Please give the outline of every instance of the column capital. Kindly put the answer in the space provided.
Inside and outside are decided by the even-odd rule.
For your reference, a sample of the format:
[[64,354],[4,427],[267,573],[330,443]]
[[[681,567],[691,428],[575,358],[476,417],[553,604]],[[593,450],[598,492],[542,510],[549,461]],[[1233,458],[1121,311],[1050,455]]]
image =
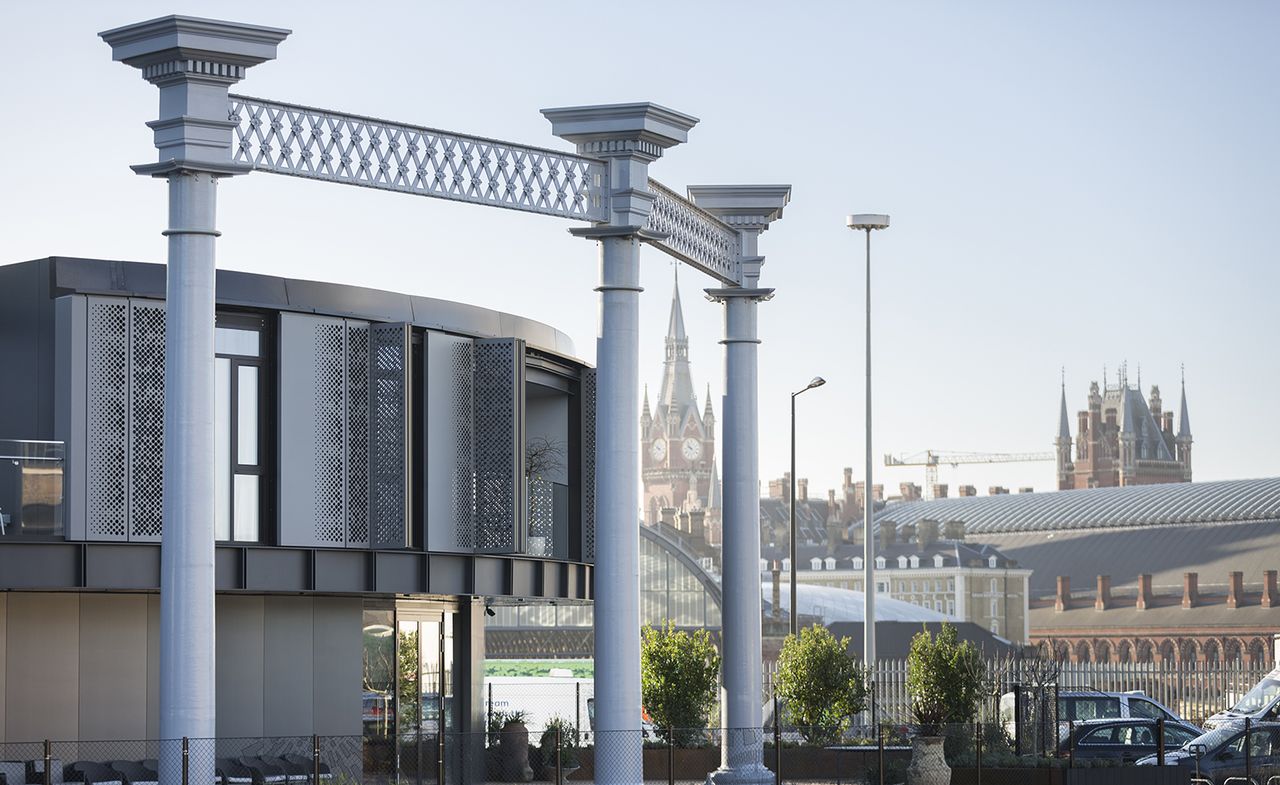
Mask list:
[[687,141],[688,131],[699,122],[696,118],[650,102],[553,108],[542,110],[542,114],[551,122],[553,134],[575,144],[579,154],[604,159],[609,166],[609,223],[616,226],[646,225],[655,196],[648,190],[648,165],[659,158],[666,149]]
[[791,186],[784,184],[763,185],[759,184],[741,184],[737,185],[696,185],[688,187],[688,194],[694,203],[737,231],[740,239],[742,282],[745,287],[753,287],[758,283],[764,259],[758,252],[758,238],[773,222],[780,219],[791,195]]
[[247,68],[275,58],[277,45],[290,34],[289,30],[186,16],[171,15],[102,32],[98,35],[112,48],[113,59],[139,69],[144,79],[160,88],[160,118],[146,124],[153,129],[159,162],[132,167],[138,174],[162,176],[178,170],[204,171],[221,176],[244,173],[253,167],[233,162],[231,144],[235,123],[228,119],[228,88],[244,77]]
[[707,299],[712,302],[724,303],[736,299],[745,299],[756,302],[765,302],[773,299],[775,288],[753,288],[729,287],[727,288],[713,288],[704,290]]

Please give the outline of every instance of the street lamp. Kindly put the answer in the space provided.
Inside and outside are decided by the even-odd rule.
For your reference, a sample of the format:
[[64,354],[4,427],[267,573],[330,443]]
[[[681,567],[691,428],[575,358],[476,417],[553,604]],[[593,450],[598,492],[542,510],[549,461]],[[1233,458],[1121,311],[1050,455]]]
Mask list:
[[796,494],[795,488],[796,482],[796,397],[805,392],[821,386],[827,382],[821,377],[814,377],[804,389],[791,393],[791,463],[789,520],[790,540],[789,552],[790,556],[790,635],[798,635],[797,618],[798,620],[797,603],[796,575],[798,567],[796,548],[796,514],[795,510]]
[[866,231],[866,413],[865,434],[866,444],[864,498],[864,663],[865,668],[874,669],[876,661],[875,618],[875,596],[876,592],[874,570],[875,547],[872,525],[873,504],[872,499],[872,422],[871,307],[871,275],[870,238],[872,230],[886,229],[889,225],[889,216],[880,214],[856,214],[847,216],[846,224],[850,229]]

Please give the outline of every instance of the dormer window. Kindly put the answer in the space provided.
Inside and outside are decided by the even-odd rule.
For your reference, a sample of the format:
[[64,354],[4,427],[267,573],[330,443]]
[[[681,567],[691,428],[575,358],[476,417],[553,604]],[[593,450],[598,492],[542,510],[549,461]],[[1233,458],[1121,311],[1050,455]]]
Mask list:
[[993,555],[989,557],[988,562],[990,568],[997,568],[997,557]]
[[767,560],[762,558],[760,561],[760,570],[762,573],[768,571],[769,569]]
[[886,559],[882,556],[876,556],[876,569],[884,569],[886,566]]
[[855,570],[863,570],[863,561],[862,557],[858,557],[854,556],[852,560],[853,568]]
[[907,566],[907,556],[900,556],[896,558],[899,569],[905,569]]
[[782,561],[782,571],[790,573],[791,569],[791,560],[788,558],[784,558]]
[[812,570],[818,571],[822,569],[822,560],[818,557],[814,557],[810,559],[811,569]]
[[936,568],[940,568],[944,566],[944,557],[940,554],[935,554],[933,558],[934,566]]
[[826,571],[827,570],[832,570],[836,569],[836,559],[833,557],[827,557],[824,561]]
[[916,555],[912,555],[909,560],[910,562],[910,567],[914,569],[919,568],[920,564],[919,557]]

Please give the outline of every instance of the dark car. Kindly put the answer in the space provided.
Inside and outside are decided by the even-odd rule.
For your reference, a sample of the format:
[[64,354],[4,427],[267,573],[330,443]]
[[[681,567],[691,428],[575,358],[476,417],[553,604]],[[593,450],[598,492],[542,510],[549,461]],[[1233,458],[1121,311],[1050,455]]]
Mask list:
[[[1245,782],[1246,768],[1253,782],[1264,783],[1280,774],[1280,722],[1255,723],[1246,731],[1243,723],[1224,726],[1206,732],[1190,741],[1180,749],[1165,754],[1165,764],[1182,767],[1190,776],[1196,776],[1213,785],[1224,785],[1228,780]],[[1156,765],[1155,755],[1137,760],[1137,765]]]
[[[1059,754],[1064,757],[1072,754],[1079,759],[1108,759],[1130,762],[1157,753],[1158,721],[1150,718],[1132,717],[1128,718],[1088,721],[1075,724],[1070,736],[1062,741],[1059,748]],[[1200,729],[1187,722],[1168,720],[1164,724],[1164,748],[1166,752],[1172,752],[1203,733]]]

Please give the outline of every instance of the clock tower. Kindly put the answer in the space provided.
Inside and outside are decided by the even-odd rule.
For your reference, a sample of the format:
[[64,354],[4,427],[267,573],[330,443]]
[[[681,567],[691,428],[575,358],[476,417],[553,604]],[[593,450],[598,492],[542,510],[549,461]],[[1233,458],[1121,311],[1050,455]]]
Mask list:
[[663,521],[677,528],[689,530],[701,529],[708,544],[718,544],[720,495],[715,448],[715,419],[708,390],[704,408],[700,410],[694,391],[688,355],[688,339],[685,329],[677,281],[674,290],[665,345],[665,355],[661,387],[656,405],[651,408],[646,386],[641,421],[642,468],[644,519],[646,525],[653,526]]

